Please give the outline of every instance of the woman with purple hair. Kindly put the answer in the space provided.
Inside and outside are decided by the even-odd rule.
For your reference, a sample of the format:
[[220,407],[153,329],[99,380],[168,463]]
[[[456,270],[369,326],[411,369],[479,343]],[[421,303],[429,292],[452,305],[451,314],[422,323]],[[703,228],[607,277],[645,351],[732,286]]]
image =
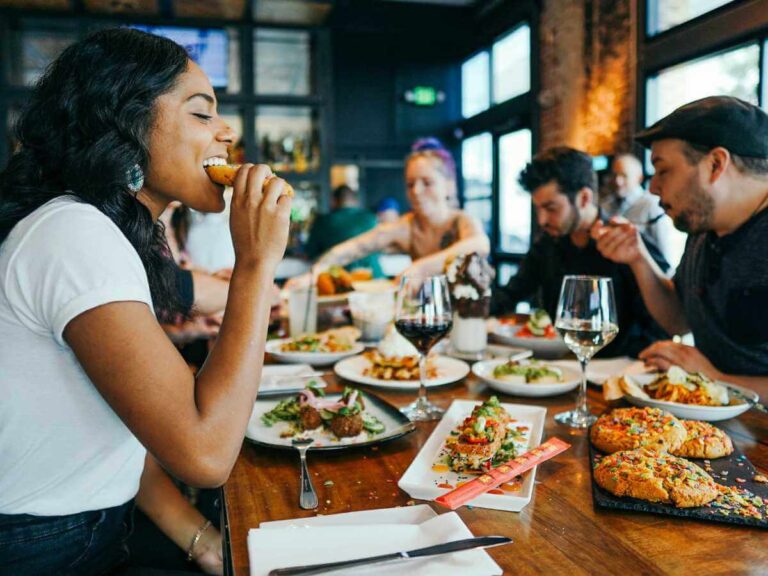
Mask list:
[[382,251],[400,251],[411,255],[412,264],[403,274],[424,277],[442,273],[446,260],[456,255],[474,252],[487,255],[490,249],[490,242],[479,221],[457,208],[456,165],[450,152],[435,138],[417,140],[405,162],[405,179],[407,195],[413,211],[390,223],[380,224],[370,231],[337,245],[319,258],[315,265],[315,272],[322,271],[332,265],[344,265],[371,253]]

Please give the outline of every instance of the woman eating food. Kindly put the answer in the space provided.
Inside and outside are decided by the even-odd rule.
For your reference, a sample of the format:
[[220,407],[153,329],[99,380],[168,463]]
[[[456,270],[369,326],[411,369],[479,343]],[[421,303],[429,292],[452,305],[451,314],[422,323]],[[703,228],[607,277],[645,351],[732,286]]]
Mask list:
[[[456,167],[450,152],[435,138],[417,141],[405,164],[405,184],[412,211],[393,222],[380,224],[370,231],[337,245],[319,258],[312,271],[315,275],[334,265],[343,265],[379,251],[400,251],[410,255],[412,263],[402,274],[424,278],[442,273],[446,262],[452,256],[474,252],[486,256],[490,250],[490,242],[481,225],[477,220],[461,210],[452,207],[456,194]],[[297,277],[292,284],[300,283]]]
[[192,486],[215,487],[226,481],[238,454],[256,395],[263,361],[273,275],[286,247],[291,202],[285,184],[264,165],[243,164],[234,175],[231,228],[236,257],[220,338],[195,378],[158,323],[154,310],[179,311],[173,265],[158,217],[173,200],[205,213],[224,210],[223,185],[212,182],[204,167],[223,163],[234,134],[217,113],[215,93],[207,77],[180,46],[167,39],[128,29],[98,31],[66,49],[38,83],[16,128],[20,146],[0,176],[0,418],[0,554],[5,568],[16,574],[109,574],[125,560],[124,541],[135,501],[178,544],[210,571],[221,571],[221,546],[215,530],[177,495],[165,471]]

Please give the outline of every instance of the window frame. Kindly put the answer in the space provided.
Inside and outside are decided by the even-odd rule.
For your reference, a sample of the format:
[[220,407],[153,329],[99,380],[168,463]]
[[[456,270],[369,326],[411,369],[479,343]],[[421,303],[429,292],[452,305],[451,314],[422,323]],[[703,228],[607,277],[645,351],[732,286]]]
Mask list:
[[[492,137],[492,164],[493,170],[491,206],[491,259],[494,264],[508,263],[519,265],[527,254],[503,252],[500,246],[500,230],[499,137],[523,128],[531,130],[532,154],[539,148],[539,109],[535,98],[540,86],[540,56],[536,41],[539,36],[540,24],[540,7],[538,2],[525,2],[508,9],[504,14],[488,13],[484,36],[480,35],[478,39],[460,62],[459,67],[470,58],[484,50],[489,52],[489,90],[490,104],[488,109],[473,116],[459,121],[454,130],[461,141],[488,131]],[[526,24],[530,27],[530,91],[496,104],[493,100],[493,44]],[[459,173],[459,202],[464,206],[463,174]],[[536,222],[531,203],[531,245],[535,236]]]
[[646,86],[649,78],[670,67],[706,57],[757,41],[759,46],[759,67],[758,103],[764,109],[768,109],[768,59],[765,54],[768,49],[768,0],[737,0],[653,36],[647,34],[648,14],[648,0],[639,3],[639,12],[637,22],[638,52],[638,63],[636,89],[636,109],[637,127],[646,127]]

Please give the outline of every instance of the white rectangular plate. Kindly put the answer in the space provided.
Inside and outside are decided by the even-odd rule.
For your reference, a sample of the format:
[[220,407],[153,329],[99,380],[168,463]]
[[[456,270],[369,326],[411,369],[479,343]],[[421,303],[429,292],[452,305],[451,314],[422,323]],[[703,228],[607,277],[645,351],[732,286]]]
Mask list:
[[[432,500],[446,493],[461,483],[475,479],[475,475],[459,474],[449,470],[443,471],[438,461],[451,431],[471,414],[473,408],[481,403],[480,401],[454,400],[449,409],[398,483],[399,487],[415,498]],[[513,483],[499,487],[497,491],[481,495],[467,504],[472,506],[517,512],[523,509],[530,501],[533,490],[536,467],[522,476],[522,483],[518,488]],[[522,453],[537,446],[541,443],[546,412],[546,408],[530,405],[501,403],[503,407],[514,421],[512,425],[528,427],[528,436],[526,445],[518,445],[518,452]]]

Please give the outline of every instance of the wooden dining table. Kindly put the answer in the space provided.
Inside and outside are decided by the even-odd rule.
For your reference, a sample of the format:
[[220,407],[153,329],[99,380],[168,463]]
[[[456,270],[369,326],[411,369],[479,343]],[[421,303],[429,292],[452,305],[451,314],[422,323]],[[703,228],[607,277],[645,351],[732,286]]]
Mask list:
[[[524,398],[498,394],[471,374],[459,383],[429,390],[429,399],[446,409],[454,399],[484,400],[496,393],[502,402],[538,405],[547,408],[544,439],[555,436],[572,444],[570,449],[538,467],[533,495],[529,504],[519,513],[464,506],[456,511],[474,535],[501,535],[513,538],[513,544],[487,550],[507,574],[680,574],[701,575],[768,574],[768,532],[757,528],[701,521],[647,513],[595,509],[592,495],[587,431],[572,429],[556,423],[552,416],[575,405],[576,392],[548,398]],[[448,510],[434,503],[414,499],[398,487],[398,482],[436,426],[436,422],[418,423],[415,431],[401,438],[375,446],[331,452],[308,452],[309,469],[320,501],[317,510],[302,510],[299,506],[299,460],[296,452],[255,446],[246,440],[224,492],[224,514],[227,568],[238,576],[249,574],[247,531],[263,522],[427,503],[439,514]],[[719,423],[760,472],[768,472],[768,415],[752,409],[735,419]],[[416,392],[360,387],[400,407],[412,401]],[[588,396],[592,412],[599,413],[610,407],[603,399],[600,388],[589,385]],[[343,384],[333,375],[327,375],[328,391],[338,391]],[[758,390],[764,398],[766,390]]]

